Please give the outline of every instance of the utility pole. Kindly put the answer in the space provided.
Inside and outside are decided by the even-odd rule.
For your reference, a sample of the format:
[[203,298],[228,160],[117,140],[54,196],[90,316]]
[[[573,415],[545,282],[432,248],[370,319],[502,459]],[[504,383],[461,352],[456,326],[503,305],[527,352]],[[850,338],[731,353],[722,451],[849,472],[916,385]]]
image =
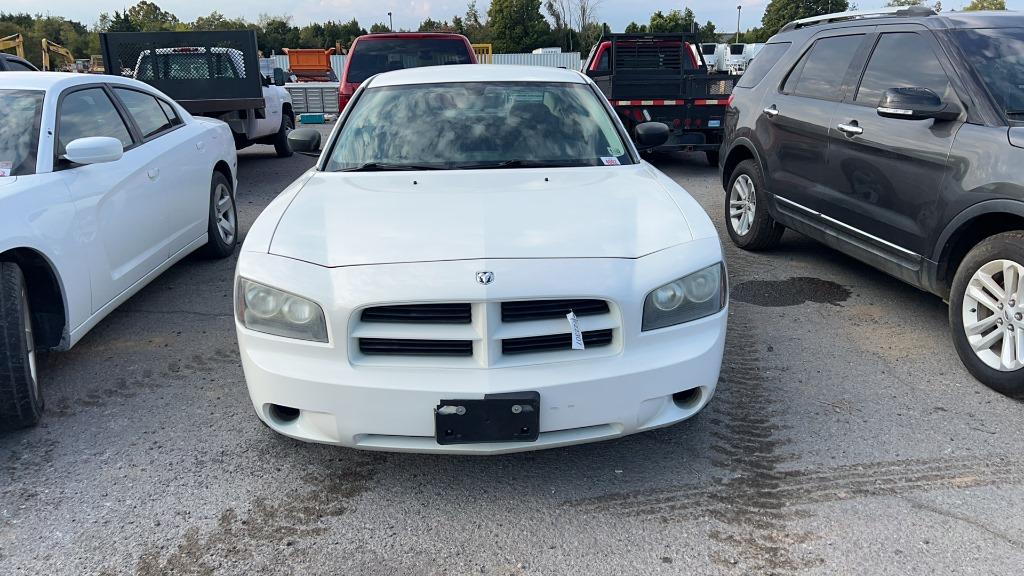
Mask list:
[[739,43],[740,35],[740,27],[741,15],[742,5],[737,5],[737,27],[735,43]]
[[389,30],[394,33],[393,22],[393,14],[389,10],[388,14],[389,20]]

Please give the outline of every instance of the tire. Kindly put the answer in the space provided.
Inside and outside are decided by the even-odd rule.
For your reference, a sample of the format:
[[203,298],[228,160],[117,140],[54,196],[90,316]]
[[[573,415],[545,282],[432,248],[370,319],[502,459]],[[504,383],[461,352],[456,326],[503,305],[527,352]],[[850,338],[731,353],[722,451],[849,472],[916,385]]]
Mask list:
[[215,259],[225,258],[233,254],[238,241],[238,221],[234,195],[229,181],[221,172],[214,172],[211,183],[208,229],[208,241],[202,250],[202,255],[208,258]]
[[27,288],[20,268],[14,263],[0,261],[0,431],[10,431],[35,425],[40,420],[43,410],[43,400],[37,377],[35,348]]
[[293,151],[288,140],[288,135],[294,128],[294,119],[290,113],[285,112],[283,115],[282,124],[274,140],[274,146],[278,157],[284,158],[293,156]]
[[[745,250],[755,251],[770,249],[777,245],[785,229],[782,225],[776,222],[768,212],[765,194],[764,179],[759,164],[752,158],[740,163],[730,176],[729,184],[725,196],[725,222],[730,238],[735,245]],[[738,215],[734,210],[743,210]]]
[[988,387],[1007,396],[1024,400],[1024,348],[1019,341],[1024,334],[1024,288],[1024,231],[1013,231],[992,236],[979,243],[964,257],[955,274],[950,295],[949,319],[954,346],[964,365],[973,376]]
[[720,154],[719,151],[705,151],[705,154],[708,164],[713,167],[718,167],[720,158]]

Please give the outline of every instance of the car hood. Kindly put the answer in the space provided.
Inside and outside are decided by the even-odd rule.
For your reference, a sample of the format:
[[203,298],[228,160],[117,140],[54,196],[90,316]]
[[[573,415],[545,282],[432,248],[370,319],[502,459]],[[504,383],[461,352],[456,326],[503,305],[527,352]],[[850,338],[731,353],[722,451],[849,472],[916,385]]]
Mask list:
[[270,253],[330,267],[407,262],[478,259],[611,257],[635,258],[692,240],[693,234],[679,207],[650,171],[640,165],[616,167],[410,172],[340,173],[316,172],[296,195],[279,222],[270,245]]

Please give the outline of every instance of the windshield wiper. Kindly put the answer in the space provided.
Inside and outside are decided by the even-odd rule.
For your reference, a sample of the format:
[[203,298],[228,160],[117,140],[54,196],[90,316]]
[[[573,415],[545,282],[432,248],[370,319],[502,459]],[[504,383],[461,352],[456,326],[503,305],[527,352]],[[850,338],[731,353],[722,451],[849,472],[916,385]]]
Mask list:
[[414,171],[443,170],[447,168],[437,166],[408,164],[398,164],[375,162],[369,162],[354,167],[339,169],[338,172],[361,172],[384,171]]
[[464,164],[456,166],[457,169],[492,169],[515,168],[550,168],[573,167],[590,167],[595,165],[584,161],[555,161],[515,159],[503,161],[490,163]]

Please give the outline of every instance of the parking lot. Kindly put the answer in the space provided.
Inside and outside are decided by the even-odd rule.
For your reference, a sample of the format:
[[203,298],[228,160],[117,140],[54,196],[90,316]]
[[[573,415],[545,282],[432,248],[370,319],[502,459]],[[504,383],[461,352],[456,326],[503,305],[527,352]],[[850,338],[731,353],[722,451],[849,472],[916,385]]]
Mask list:
[[[968,376],[949,341],[945,303],[812,241],[788,232],[779,250],[761,254],[743,253],[724,240],[732,290],[730,332],[717,396],[703,413],[680,425],[611,442],[506,456],[462,457],[372,453],[296,442],[267,430],[253,414],[239,361],[232,317],[232,262],[186,258],[114,312],[71,351],[42,358],[47,412],[40,427],[0,437],[0,573],[9,574],[703,574],[1015,574],[1024,563],[1024,404],[994,393]],[[278,192],[313,163],[312,157],[273,158],[273,148],[258,145],[240,153],[239,216],[243,231]],[[724,235],[719,174],[695,154],[656,158],[654,162],[696,196]]]

